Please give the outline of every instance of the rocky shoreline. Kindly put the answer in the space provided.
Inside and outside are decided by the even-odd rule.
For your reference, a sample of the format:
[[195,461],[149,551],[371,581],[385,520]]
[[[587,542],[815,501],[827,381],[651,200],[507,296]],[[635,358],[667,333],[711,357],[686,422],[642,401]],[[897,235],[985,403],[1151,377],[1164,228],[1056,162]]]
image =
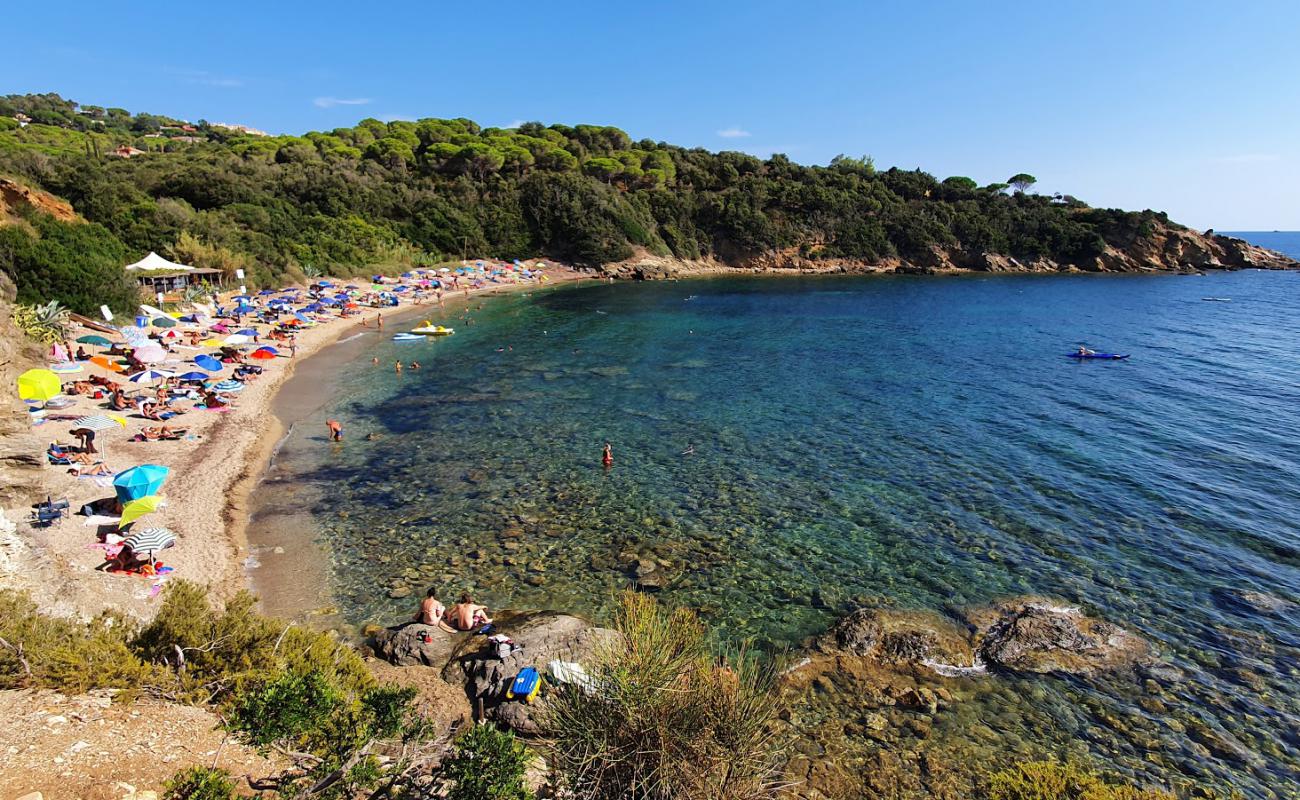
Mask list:
[[1134,237],[1117,245],[1109,243],[1097,258],[1081,263],[1064,263],[1044,258],[1024,260],[1004,254],[934,245],[921,257],[908,260],[890,258],[877,261],[836,260],[812,257],[795,249],[771,252],[732,263],[713,260],[685,260],[642,252],[625,261],[602,265],[595,270],[598,276],[639,280],[663,280],[704,275],[750,273],[806,275],[856,274],[915,274],[934,275],[980,273],[1023,274],[1064,273],[1152,273],[1197,274],[1209,270],[1231,271],[1245,269],[1300,270],[1300,262],[1283,254],[1214,231],[1198,232],[1168,224],[1159,226],[1148,236]]
[[[785,776],[795,787],[793,796],[807,798],[857,796],[877,783],[941,797],[977,781],[976,768],[988,768],[987,757],[970,763],[926,746],[934,727],[956,706],[989,689],[1013,687],[1024,676],[1052,675],[1069,680],[1107,673],[1125,673],[1148,680],[1156,691],[1176,682],[1180,671],[1160,661],[1152,647],[1134,632],[1046,598],[1022,597],[949,614],[861,606],[784,658],[773,692],[781,707],[779,735],[788,742]],[[559,611],[500,614],[495,632],[509,637],[517,647],[504,655],[485,636],[457,634],[417,623],[367,629],[367,649],[405,674],[417,673],[423,683],[438,678],[452,698],[439,716],[490,720],[528,738],[540,734],[538,719],[546,711],[546,692],[533,705],[506,700],[506,690],[515,674],[530,665],[546,676],[552,662],[584,663],[603,646],[619,641],[619,633]]]

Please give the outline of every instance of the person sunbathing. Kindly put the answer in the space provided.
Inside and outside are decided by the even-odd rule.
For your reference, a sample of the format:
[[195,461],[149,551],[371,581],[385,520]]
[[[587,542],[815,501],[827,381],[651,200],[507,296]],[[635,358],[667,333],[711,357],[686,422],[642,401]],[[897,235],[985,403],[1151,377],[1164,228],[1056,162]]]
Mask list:
[[462,631],[469,631],[477,627],[492,623],[491,618],[487,614],[487,607],[474,603],[472,596],[467,592],[461,595],[459,602],[446,611],[444,618],[446,622],[456,629]]
[[78,476],[105,476],[115,474],[102,462],[92,462],[87,454],[72,454],[68,457],[74,462],[68,469],[68,473]]
[[140,430],[140,436],[146,441],[173,440],[177,440],[181,438],[187,433],[187,429],[174,429],[166,425],[160,426],[143,426]]
[[126,411],[130,405],[125,395],[120,389],[116,389],[113,393],[109,406],[111,410],[118,411]]
[[230,403],[218,396],[216,392],[209,390],[204,397],[203,404],[210,409],[227,407]]

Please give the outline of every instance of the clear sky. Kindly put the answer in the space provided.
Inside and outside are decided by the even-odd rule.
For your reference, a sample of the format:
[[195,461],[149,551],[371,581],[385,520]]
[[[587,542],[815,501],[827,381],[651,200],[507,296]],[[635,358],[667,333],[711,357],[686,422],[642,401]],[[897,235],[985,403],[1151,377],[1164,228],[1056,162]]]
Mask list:
[[281,0],[115,4],[76,2],[11,2],[0,23],[7,44],[0,93],[55,91],[73,100],[195,119],[243,123],[283,134],[351,125],[362,118],[467,117],[500,127],[526,120],[617,125],[633,135],[687,146],[786,154],[801,163],[824,163],[837,154],[872,155],[879,166],[921,167],[939,177],[965,174],[984,184],[1024,170],[1039,177],[1038,191],[1071,193],[1095,205],[1165,210],[1188,225],[1229,230],[1300,229],[1300,0],[1023,2],[767,2],[617,2],[301,2]]

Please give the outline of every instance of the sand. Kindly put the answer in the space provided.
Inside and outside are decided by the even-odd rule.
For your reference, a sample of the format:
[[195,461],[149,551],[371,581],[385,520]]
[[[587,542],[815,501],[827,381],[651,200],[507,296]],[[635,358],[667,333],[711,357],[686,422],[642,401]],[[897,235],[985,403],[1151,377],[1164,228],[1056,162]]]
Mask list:
[[[183,578],[209,586],[215,599],[226,598],[246,586],[247,545],[244,537],[247,500],[283,431],[272,410],[278,390],[313,354],[362,332],[369,338],[404,330],[397,324],[437,305],[404,306],[383,311],[387,325],[381,335],[372,325],[376,311],[368,308],[361,317],[334,320],[298,334],[296,357],[280,357],[263,363],[264,373],[240,392],[234,408],[226,412],[190,410],[167,424],[187,428],[192,438],[165,442],[128,442],[141,426],[153,423],[129,412],[127,429],[101,432],[96,441],[106,453],[106,464],[116,472],[144,463],[165,465],[172,470],[161,493],[168,503],[136,527],[166,526],[178,534],[178,544],[158,556],[174,570],[169,578]],[[6,517],[17,526],[0,525],[0,588],[25,588],[45,613],[88,618],[105,609],[117,609],[147,620],[157,610],[162,580],[98,571],[105,554],[95,546],[97,528],[83,525],[86,518],[74,515],[49,528],[35,528],[24,522],[26,508],[6,511]],[[55,498],[68,497],[73,512],[89,501],[113,495],[110,479],[75,478],[62,467],[50,467],[45,474],[45,490]],[[44,440],[74,444],[69,421],[49,421],[35,428]],[[105,412],[101,402],[78,396],[74,405],[56,413],[73,417]],[[536,283],[492,284],[469,292],[472,296],[538,288]],[[548,284],[582,279],[584,274],[552,265],[547,268]],[[64,380],[81,379],[107,372],[87,363],[83,372]],[[465,294],[448,295],[448,307]],[[371,320],[371,327],[360,327],[357,319]]]

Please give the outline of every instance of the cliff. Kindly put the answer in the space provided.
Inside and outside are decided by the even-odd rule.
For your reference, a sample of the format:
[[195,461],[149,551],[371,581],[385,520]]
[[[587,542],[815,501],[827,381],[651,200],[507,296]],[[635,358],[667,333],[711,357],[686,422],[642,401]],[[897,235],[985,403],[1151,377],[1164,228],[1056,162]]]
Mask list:
[[1071,272],[1120,273],[1162,272],[1194,273],[1206,270],[1273,269],[1300,269],[1300,262],[1281,253],[1251,244],[1244,240],[1207,231],[1202,233],[1170,224],[1160,224],[1144,235],[1114,235],[1099,256],[1072,264],[1048,258],[1022,260],[1004,254],[935,245],[919,256],[908,260],[893,257],[877,260],[834,259],[811,257],[794,248],[766,253],[760,256],[728,262],[716,260],[686,260],[654,255],[642,250],[630,259],[600,266],[596,271],[603,276],[625,279],[656,280],[707,274],[722,274],[735,271],[864,274],[868,273],[933,274],[976,272],[1027,273]]
[[40,437],[32,430],[28,416],[16,394],[16,379],[24,370],[41,365],[39,347],[31,343],[13,323],[11,317],[15,288],[9,277],[0,271],[0,506],[8,507],[31,501],[39,492],[42,472],[45,468]]

